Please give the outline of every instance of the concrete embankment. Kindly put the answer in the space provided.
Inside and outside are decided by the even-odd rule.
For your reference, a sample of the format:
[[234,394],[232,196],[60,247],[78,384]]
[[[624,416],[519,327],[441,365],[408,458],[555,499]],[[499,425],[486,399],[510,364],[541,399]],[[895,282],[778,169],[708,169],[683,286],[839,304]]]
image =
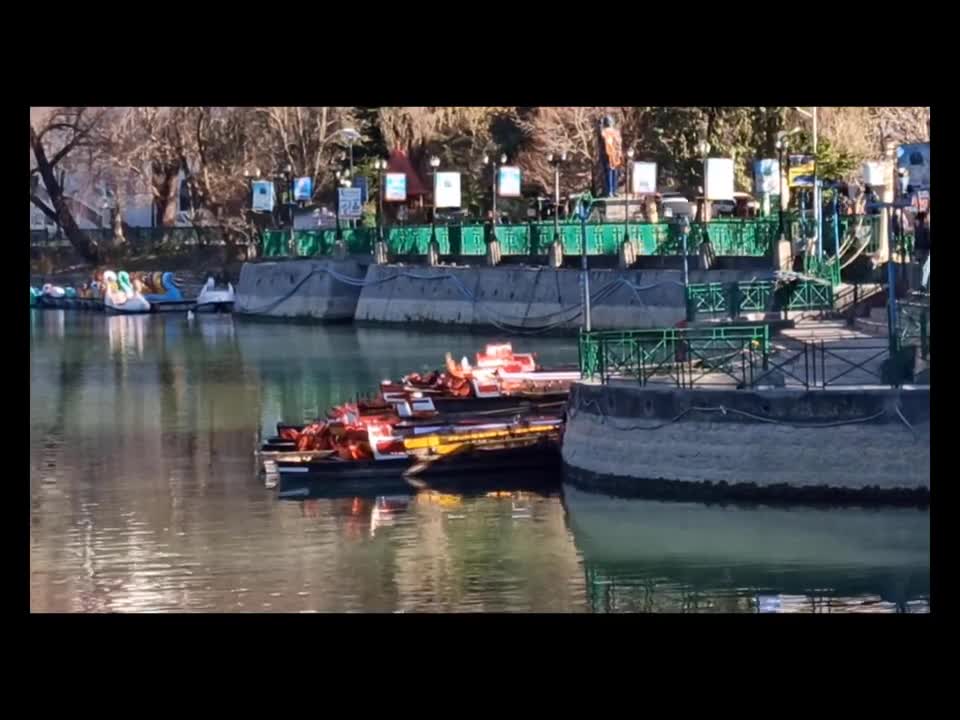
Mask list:
[[366,267],[355,260],[340,260],[327,259],[248,263],[243,266],[236,291],[235,312],[242,315],[281,318],[297,318],[332,321],[348,321],[354,317],[360,293],[359,283],[363,282]]
[[[542,267],[413,267],[390,265],[370,265],[354,318],[360,322],[474,326],[524,331],[572,331],[580,328],[582,305],[581,273],[577,270]],[[598,329],[631,329],[673,326],[687,317],[682,270],[627,270],[601,269],[590,271],[593,328]],[[750,279],[770,279],[771,271],[690,271],[690,283],[729,282]]]
[[927,503],[930,489],[930,437],[929,388],[893,389],[851,389],[823,391],[783,390],[696,390],[585,384],[575,384],[570,397],[563,455],[569,481],[576,486],[629,496],[687,498],[764,499],[811,501],[865,501]]

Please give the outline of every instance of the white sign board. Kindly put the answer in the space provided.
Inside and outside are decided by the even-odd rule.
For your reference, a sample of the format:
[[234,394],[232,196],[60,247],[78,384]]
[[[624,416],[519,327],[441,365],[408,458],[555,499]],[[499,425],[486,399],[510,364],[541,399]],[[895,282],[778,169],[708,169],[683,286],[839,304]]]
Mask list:
[[892,180],[892,164],[887,161],[868,161],[863,164],[863,178],[865,184],[873,187],[886,185]]
[[754,162],[754,171],[755,191],[758,195],[769,194],[779,194],[781,184],[779,162],[777,159],[759,159]]
[[632,194],[652,194],[656,193],[657,183],[657,164],[653,162],[639,162],[633,162],[631,190]]
[[350,219],[359,219],[362,215],[362,188],[340,188],[338,193],[339,207],[339,214],[341,218]]
[[254,181],[252,184],[252,203],[251,207],[254,212],[273,212],[275,204],[275,194],[273,181]]
[[461,199],[460,176],[460,172],[438,172],[435,176],[435,185],[434,189],[435,207],[440,208],[457,208],[461,207]]
[[502,197],[521,197],[521,172],[519,167],[511,166],[501,166],[499,170],[498,194]]
[[705,161],[706,175],[705,194],[706,200],[732,200],[734,196],[734,160],[729,158],[710,158]]
[[384,200],[388,202],[405,202],[407,198],[406,183],[406,175],[403,173],[387,173],[385,176],[385,191]]

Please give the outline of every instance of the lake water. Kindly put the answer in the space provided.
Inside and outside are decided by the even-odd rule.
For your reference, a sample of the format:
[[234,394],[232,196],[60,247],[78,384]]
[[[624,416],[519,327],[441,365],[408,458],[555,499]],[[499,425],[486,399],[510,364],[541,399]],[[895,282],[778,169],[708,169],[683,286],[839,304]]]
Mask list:
[[[253,456],[259,433],[269,433],[277,421],[314,417],[331,405],[369,392],[379,380],[441,365],[446,352],[469,356],[494,337],[384,329],[250,322],[228,316],[187,318],[183,316],[110,317],[92,313],[32,310],[31,315],[30,491],[31,495],[31,609],[35,612],[754,612],[927,611],[929,590],[929,512],[914,510],[744,508],[612,499],[561,486],[541,492],[498,492],[495,477],[473,497],[416,490],[391,496],[284,500],[257,475]],[[576,363],[576,343],[572,339],[514,339],[515,350],[537,352],[544,363]]]

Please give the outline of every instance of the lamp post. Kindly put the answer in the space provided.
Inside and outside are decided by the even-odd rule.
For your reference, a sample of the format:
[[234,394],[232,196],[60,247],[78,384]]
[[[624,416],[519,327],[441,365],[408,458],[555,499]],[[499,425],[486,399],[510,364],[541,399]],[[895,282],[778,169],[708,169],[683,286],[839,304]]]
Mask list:
[[909,184],[909,169],[901,167],[897,170],[900,194],[899,221],[899,236],[900,259],[901,265],[905,264],[906,257],[905,238],[905,226],[904,205],[907,200],[907,191]]
[[349,158],[349,167],[351,178],[353,175],[353,145],[362,138],[361,134],[353,128],[348,127],[341,129],[340,133],[343,138],[348,144]]
[[561,239],[559,229],[560,187],[560,166],[567,161],[566,151],[556,154],[551,153],[547,156],[547,160],[554,168],[554,199],[555,203],[554,212],[554,241],[561,244]]
[[504,166],[508,160],[506,154],[501,154],[499,158],[499,164],[496,158],[492,158],[488,155],[484,155],[483,160],[484,166],[491,166],[491,239],[496,240],[497,210],[497,175],[499,167]]
[[783,131],[778,133],[775,146],[778,156],[778,183],[779,187],[778,206],[778,239],[782,240],[785,239],[783,190],[784,156],[787,147],[788,137]]
[[387,159],[378,158],[374,160],[374,167],[377,172],[378,186],[377,219],[377,223],[378,231],[377,235],[379,241],[383,242],[383,196],[384,192],[383,179],[383,173],[387,168]]
[[349,175],[349,171],[336,170],[335,174],[336,180],[335,214],[336,224],[336,240],[339,241],[342,239],[342,235],[340,217],[340,195],[339,191],[341,187],[349,186],[349,181],[346,179]]
[[251,228],[251,237],[255,237],[255,224],[253,220],[254,214],[252,206],[254,197],[253,192],[253,182],[261,177],[259,168],[254,167],[253,171],[245,170],[244,177],[247,183],[248,191],[247,218]]
[[629,216],[630,210],[631,176],[633,161],[635,155],[635,151],[632,147],[628,149],[626,154],[628,159],[626,170],[625,205],[625,230],[624,241],[629,243]]
[[378,183],[377,218],[377,240],[375,244],[374,251],[375,262],[378,264],[386,264],[388,258],[387,249],[383,239],[383,197],[385,190],[383,182],[383,173],[387,168],[388,164],[386,159],[378,158],[374,160],[374,167],[377,171]]
[[705,140],[701,140],[696,147],[696,151],[702,160],[703,168],[703,184],[702,213],[702,221],[705,226],[709,219],[709,211],[708,202],[706,196],[706,184],[707,180],[706,173],[706,163],[711,148],[709,142]]
[[433,264],[433,255],[439,256],[439,247],[436,236],[436,211],[437,207],[436,186],[436,177],[437,171],[440,165],[440,158],[435,155],[430,158],[429,162],[431,169],[431,174],[433,189],[432,189],[431,228],[431,233],[430,248],[428,254],[428,258],[430,258],[430,264]]

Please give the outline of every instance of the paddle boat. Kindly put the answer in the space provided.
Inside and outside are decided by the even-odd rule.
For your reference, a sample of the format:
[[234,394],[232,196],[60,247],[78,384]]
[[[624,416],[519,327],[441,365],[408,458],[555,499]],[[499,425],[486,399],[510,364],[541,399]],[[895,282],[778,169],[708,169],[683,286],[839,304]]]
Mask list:
[[151,312],[171,312],[192,310],[196,302],[184,298],[181,291],[177,285],[172,272],[156,273],[150,280],[150,284],[157,290],[162,290],[163,292],[153,292],[143,295],[144,299],[149,302]]
[[105,286],[103,300],[106,312],[130,314],[150,312],[150,303],[134,289],[128,273],[124,270],[117,273],[108,270],[103,276]]
[[232,284],[228,283],[226,289],[217,287],[214,279],[211,275],[207,280],[196,300],[196,312],[202,312],[206,313],[215,312],[231,312],[233,308],[235,294]]

